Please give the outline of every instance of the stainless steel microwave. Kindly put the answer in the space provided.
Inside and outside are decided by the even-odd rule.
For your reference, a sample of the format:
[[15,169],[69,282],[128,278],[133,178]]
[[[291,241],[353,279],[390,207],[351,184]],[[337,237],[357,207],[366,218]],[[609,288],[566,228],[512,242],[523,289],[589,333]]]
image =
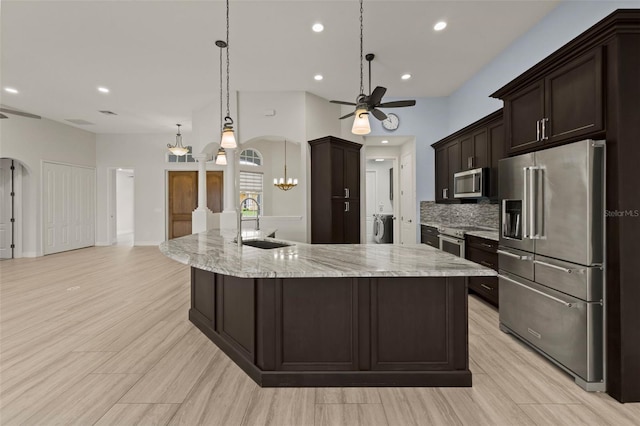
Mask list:
[[460,172],[454,174],[454,198],[478,198],[487,196],[488,188],[488,184],[489,168],[479,168]]

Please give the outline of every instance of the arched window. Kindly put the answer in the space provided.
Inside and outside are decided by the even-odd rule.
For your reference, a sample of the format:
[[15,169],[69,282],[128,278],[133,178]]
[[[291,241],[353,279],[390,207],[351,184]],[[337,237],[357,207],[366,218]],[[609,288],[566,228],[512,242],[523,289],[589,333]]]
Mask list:
[[258,166],[262,166],[262,156],[259,151],[252,148],[247,148],[240,153],[240,165]]

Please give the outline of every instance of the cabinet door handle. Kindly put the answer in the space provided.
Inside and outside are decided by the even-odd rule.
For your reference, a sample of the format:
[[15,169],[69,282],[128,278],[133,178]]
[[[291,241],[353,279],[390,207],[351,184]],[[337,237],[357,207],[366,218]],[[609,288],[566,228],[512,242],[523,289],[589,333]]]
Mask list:
[[482,246],[489,248],[493,248],[494,247],[490,244],[485,243],[481,243]]
[[443,198],[448,199],[448,188],[444,188],[446,189],[443,189]]
[[493,288],[484,284],[480,284],[481,286],[482,287],[487,290],[492,291],[493,291]]
[[540,133],[540,121],[542,120],[538,120],[537,122],[536,120],[536,135],[537,133],[536,141],[540,141],[541,140]]
[[344,188],[344,198],[351,198],[349,197],[350,191],[349,193],[349,188]]
[[345,203],[345,207],[344,211],[346,212],[349,212],[349,202],[345,202],[344,205]]
[[494,268],[494,265],[488,262],[484,261],[480,261],[480,265],[481,264],[485,266],[490,268]]
[[544,118],[541,120],[542,124],[542,140],[547,140],[549,139],[547,135],[546,134],[546,124],[549,120],[548,118]]

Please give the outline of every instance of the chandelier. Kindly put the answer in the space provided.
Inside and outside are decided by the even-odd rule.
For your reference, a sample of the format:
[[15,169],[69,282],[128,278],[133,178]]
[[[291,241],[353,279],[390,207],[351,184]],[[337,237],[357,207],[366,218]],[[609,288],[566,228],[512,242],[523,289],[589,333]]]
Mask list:
[[274,178],[274,186],[284,191],[287,191],[298,185],[298,179],[293,179],[287,176],[286,153],[286,149],[287,145],[285,138],[284,145],[284,177],[279,178]]
[[181,124],[176,124],[178,128],[178,132],[176,136],[176,141],[175,145],[167,144],[169,151],[173,154],[177,156],[183,156],[187,154],[189,152],[188,148],[184,147],[182,144],[182,134],[181,136],[180,130]]

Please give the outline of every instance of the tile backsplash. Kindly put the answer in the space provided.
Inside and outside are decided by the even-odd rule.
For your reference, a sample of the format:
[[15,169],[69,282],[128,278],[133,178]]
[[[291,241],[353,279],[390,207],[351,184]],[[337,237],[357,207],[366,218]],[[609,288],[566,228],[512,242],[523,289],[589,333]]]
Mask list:
[[420,201],[420,216],[421,222],[434,222],[444,224],[451,224],[477,226],[495,229],[499,229],[499,212],[500,204],[481,203],[475,204],[437,204],[432,201]]

